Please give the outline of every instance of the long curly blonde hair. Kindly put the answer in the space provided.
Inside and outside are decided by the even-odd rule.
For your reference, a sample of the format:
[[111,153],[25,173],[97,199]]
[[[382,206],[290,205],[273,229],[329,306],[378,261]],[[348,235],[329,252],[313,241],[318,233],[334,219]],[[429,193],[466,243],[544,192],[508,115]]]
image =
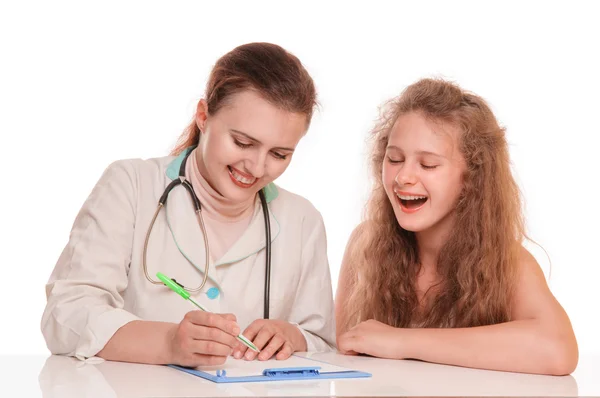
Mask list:
[[[353,287],[346,303],[345,330],[364,320],[374,319],[396,327],[470,327],[504,322],[510,320],[510,305],[516,273],[516,262],[524,235],[524,228],[519,189],[511,173],[508,147],[504,129],[500,127],[490,108],[482,98],[464,90],[450,82],[438,79],[423,79],[411,85],[398,97],[386,103],[371,136],[372,144],[371,164],[374,180],[373,191],[367,203],[365,219],[356,233],[357,238],[349,254]],[[400,227],[383,186],[382,169],[387,143],[393,124],[400,115],[417,111],[433,122],[447,124],[460,130],[459,146],[467,166],[463,176],[463,187],[455,209],[456,220],[452,235],[440,251],[437,267],[441,282],[425,304],[419,302],[416,289],[418,275],[421,267],[415,234]]]

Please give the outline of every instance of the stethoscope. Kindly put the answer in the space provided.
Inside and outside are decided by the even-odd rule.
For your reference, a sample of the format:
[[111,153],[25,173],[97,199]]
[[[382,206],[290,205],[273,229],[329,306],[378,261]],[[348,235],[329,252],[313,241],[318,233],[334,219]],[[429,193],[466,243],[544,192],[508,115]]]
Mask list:
[[[200,200],[195,193],[191,183],[185,178],[185,170],[187,159],[196,146],[192,146],[188,151],[184,157],[179,170],[179,176],[168,185],[159,200],[158,205],[147,232],[144,245],[142,262],[145,275],[148,281],[154,284],[163,284],[163,282],[152,279],[148,272],[146,261],[147,248],[151,232],[156,219],[161,209],[164,207],[166,212],[166,203],[170,192],[179,185],[184,186],[188,192],[192,200],[195,209],[195,213],[203,235],[205,248],[205,265],[202,283],[197,288],[191,289],[185,287],[175,280],[173,281],[179,285],[187,291],[191,293],[199,292],[205,285],[207,280],[209,267],[209,245],[205,225],[203,220]],[[264,319],[269,319],[270,287],[271,247],[271,233],[267,202],[263,190],[259,190],[259,196],[262,207],[265,223],[266,243],[265,274],[264,297]]]

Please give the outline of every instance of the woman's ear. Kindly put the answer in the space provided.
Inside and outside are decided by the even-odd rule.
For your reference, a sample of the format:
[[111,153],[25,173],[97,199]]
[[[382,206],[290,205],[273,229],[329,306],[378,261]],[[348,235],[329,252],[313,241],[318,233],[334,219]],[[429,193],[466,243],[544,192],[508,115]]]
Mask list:
[[199,129],[201,133],[205,131],[205,126],[208,116],[208,105],[205,99],[201,99],[198,103],[195,118],[196,124]]

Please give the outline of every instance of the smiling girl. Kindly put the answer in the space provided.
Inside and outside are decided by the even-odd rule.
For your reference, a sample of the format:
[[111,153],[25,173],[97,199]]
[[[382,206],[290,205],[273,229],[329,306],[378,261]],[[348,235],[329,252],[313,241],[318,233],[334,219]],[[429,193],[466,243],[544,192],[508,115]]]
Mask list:
[[366,220],[352,233],[343,261],[336,298],[337,338],[339,349],[346,354],[362,353],[379,357],[402,359],[407,358],[477,368],[560,375],[570,373],[575,369],[578,359],[577,343],[567,314],[549,290],[542,272],[534,257],[523,248],[524,231],[519,190],[511,174],[508,147],[504,131],[483,99],[443,80],[424,79],[410,86],[397,98],[391,101],[373,133],[374,143],[371,161],[376,183],[367,206]]

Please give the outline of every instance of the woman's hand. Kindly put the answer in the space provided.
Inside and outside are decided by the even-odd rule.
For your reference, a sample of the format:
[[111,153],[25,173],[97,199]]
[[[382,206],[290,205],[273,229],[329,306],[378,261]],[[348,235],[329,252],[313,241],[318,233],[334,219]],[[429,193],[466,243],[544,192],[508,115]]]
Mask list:
[[185,315],[183,320],[168,333],[168,342],[170,363],[188,367],[193,367],[203,365],[219,365],[224,363],[229,355],[231,355],[238,342],[236,336],[241,332],[234,315],[230,314],[216,314],[197,310],[189,312]]
[[[279,320],[268,320],[260,319],[253,322],[242,334],[254,343],[254,345],[262,351],[258,355],[258,360],[267,360],[272,358],[276,353],[276,359],[281,360],[288,359],[295,351],[306,351],[307,344],[305,339],[298,327],[285,321]],[[233,354],[236,359],[254,360],[257,356],[257,353],[243,345],[239,342]]]
[[404,358],[402,347],[403,340],[400,336],[402,330],[374,320],[369,320],[359,324],[340,336],[337,341],[339,351],[344,354],[348,355],[365,354],[381,358],[400,359]]

